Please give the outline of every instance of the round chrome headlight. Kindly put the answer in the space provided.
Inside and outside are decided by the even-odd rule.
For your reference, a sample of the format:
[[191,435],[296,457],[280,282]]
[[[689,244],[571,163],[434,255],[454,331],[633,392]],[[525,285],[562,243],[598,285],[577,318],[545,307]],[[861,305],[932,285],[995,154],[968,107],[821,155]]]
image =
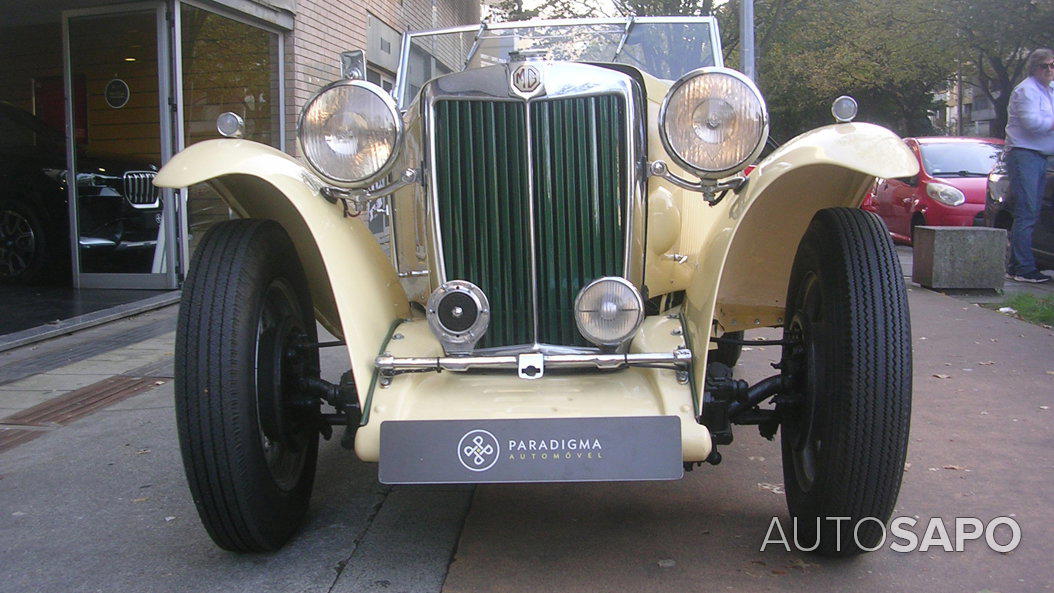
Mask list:
[[303,108],[298,123],[298,139],[302,153],[310,167],[321,176],[337,185],[353,187],[364,187],[371,184],[388,171],[395,162],[402,141],[403,124],[393,99],[378,86],[362,80],[341,80],[328,85],[316,94]]
[[615,346],[621,344],[633,336],[642,322],[644,317],[642,297],[636,288],[628,281],[619,277],[605,277],[596,280],[582,288],[575,300],[574,309],[576,324],[580,333],[589,341],[600,346]]
[[724,68],[706,67],[689,72],[675,83],[665,97],[659,116],[660,137],[666,150],[675,162],[703,178],[717,179],[743,169],[760,154],[768,133],[768,116],[764,100],[760,92],[751,80],[738,72]]

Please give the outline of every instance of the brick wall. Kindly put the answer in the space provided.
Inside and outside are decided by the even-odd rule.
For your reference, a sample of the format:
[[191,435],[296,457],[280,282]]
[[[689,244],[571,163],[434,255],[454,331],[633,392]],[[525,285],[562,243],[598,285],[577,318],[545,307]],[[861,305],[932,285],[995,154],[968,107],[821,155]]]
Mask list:
[[296,117],[304,103],[322,86],[340,77],[339,56],[342,51],[366,48],[368,14],[372,14],[394,29],[401,31],[439,28],[480,22],[480,6],[477,0],[357,0],[299,0],[296,5],[295,26],[293,33],[287,37],[286,56],[287,129],[289,133],[287,145],[290,152],[295,152],[295,135]]

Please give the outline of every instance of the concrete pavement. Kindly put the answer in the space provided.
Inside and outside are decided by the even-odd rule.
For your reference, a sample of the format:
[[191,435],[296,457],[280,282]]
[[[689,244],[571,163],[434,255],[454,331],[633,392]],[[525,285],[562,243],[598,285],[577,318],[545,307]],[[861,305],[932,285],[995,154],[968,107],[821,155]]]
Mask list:
[[[377,482],[375,465],[358,462],[352,453],[340,448],[338,438],[322,444],[310,515],[300,535],[280,552],[269,555],[235,555],[214,547],[200,524],[183,475],[174,421],[171,374],[175,307],[0,355],[0,418],[85,387],[110,374],[143,373],[159,379],[160,386],[66,426],[41,426],[39,437],[0,454],[0,592],[145,591],[345,592],[405,590],[439,592],[473,491],[464,487],[384,487]],[[335,381],[342,370],[341,351],[325,351],[323,361],[326,377]],[[144,338],[126,345],[129,336]]]
[[[916,287],[910,292],[915,356],[914,403],[907,469],[895,515],[919,517],[920,527],[913,529],[922,540],[929,518],[978,517],[1015,516],[1023,532],[1021,546],[1007,555],[972,546],[961,553],[932,549],[927,552],[897,553],[885,549],[850,560],[830,560],[773,546],[759,552],[772,517],[787,517],[778,442],[767,442],[748,427],[737,427],[734,444],[722,448],[723,464],[695,469],[679,482],[624,484],[487,485],[478,487],[443,593],[575,591],[613,592],[692,591],[821,591],[1034,592],[1051,590],[1054,583],[1052,528],[1054,461],[1051,429],[1054,400],[1054,332]],[[744,352],[739,375],[755,381],[771,373],[766,364],[778,358],[778,348],[763,347]]]
[[[183,478],[175,434],[169,382],[0,454],[0,591],[442,591],[446,592],[784,590],[965,591],[1050,591],[1054,582],[1052,528],[1054,461],[1050,409],[1054,395],[1054,332],[916,287],[910,292],[915,350],[915,394],[907,472],[896,514],[920,518],[919,538],[930,518],[1015,516],[1023,532],[1020,547],[1004,555],[974,545],[959,553],[935,549],[901,554],[884,549],[850,561],[832,561],[775,547],[758,552],[772,517],[786,518],[778,445],[761,439],[749,426],[737,429],[735,443],[722,449],[724,463],[696,469],[680,481],[655,483],[516,485],[465,487],[383,487],[376,482],[376,466],[358,462],[334,440],[323,445],[309,520],[290,546],[273,555],[238,556],[215,549],[200,526]],[[95,335],[96,351],[71,341],[54,350],[47,341],[30,354],[17,350],[0,359],[0,406],[3,416],[102,375],[144,371],[163,378],[170,375],[171,333],[161,324],[147,332],[132,324],[111,335]],[[737,373],[752,381],[767,375],[779,351],[772,347],[748,348]],[[102,341],[137,332],[149,337],[102,352]],[[340,371],[340,352],[331,348],[323,360],[330,378]],[[21,377],[18,371],[33,363],[40,372]]]

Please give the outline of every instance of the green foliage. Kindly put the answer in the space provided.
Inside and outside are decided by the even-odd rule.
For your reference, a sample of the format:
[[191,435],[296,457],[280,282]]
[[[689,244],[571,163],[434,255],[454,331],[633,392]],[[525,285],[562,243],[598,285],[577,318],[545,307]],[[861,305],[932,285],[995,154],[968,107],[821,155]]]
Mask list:
[[831,122],[829,107],[832,100],[843,93],[854,96],[860,104],[859,120],[884,125],[903,135],[921,135],[933,133],[927,114],[934,108],[933,93],[945,87],[955,67],[954,52],[940,41],[947,31],[932,19],[931,3],[920,0],[903,0],[893,3],[877,0],[813,0],[805,4],[791,0],[770,0],[779,5],[770,7],[787,15],[778,22],[767,20],[755,25],[762,31],[757,44],[759,85],[765,93],[772,113],[774,138],[781,141],[810,128]]
[[[859,120],[881,124],[904,136],[935,134],[927,114],[944,105],[934,100],[934,94],[947,89],[957,70],[963,69],[966,80],[979,80],[979,92],[991,97],[998,113],[992,132],[1002,133],[1009,90],[1024,77],[1024,61],[1031,48],[1054,45],[1054,0],[795,0],[755,0],[755,52],[759,86],[764,93],[772,116],[772,137],[780,142],[816,126],[831,123],[830,104],[838,95],[849,94],[860,102]],[[739,66],[739,0],[551,0],[531,14],[549,18],[624,15],[691,15],[714,14],[720,23],[726,62],[731,68]],[[522,9],[522,0],[508,0]]]
[[954,45],[967,78],[976,81],[975,93],[985,94],[993,103],[996,111],[996,118],[991,127],[993,135],[1003,137],[1009,95],[1015,85],[1029,74],[1025,70],[1025,62],[1030,51],[1038,47],[1054,47],[1054,0],[946,0],[934,4],[935,19],[948,27],[953,37]]
[[539,9],[525,9],[523,0],[503,0],[496,5],[491,7],[491,19],[501,22],[510,21],[528,20],[539,16]]

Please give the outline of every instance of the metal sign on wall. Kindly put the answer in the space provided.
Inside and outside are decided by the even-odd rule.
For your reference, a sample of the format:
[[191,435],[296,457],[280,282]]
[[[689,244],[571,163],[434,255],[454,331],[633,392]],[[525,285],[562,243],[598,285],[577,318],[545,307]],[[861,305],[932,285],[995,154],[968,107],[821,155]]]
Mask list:
[[120,79],[112,79],[106,85],[104,91],[104,97],[108,106],[115,109],[119,109],[125,106],[130,99],[130,89],[127,83]]

